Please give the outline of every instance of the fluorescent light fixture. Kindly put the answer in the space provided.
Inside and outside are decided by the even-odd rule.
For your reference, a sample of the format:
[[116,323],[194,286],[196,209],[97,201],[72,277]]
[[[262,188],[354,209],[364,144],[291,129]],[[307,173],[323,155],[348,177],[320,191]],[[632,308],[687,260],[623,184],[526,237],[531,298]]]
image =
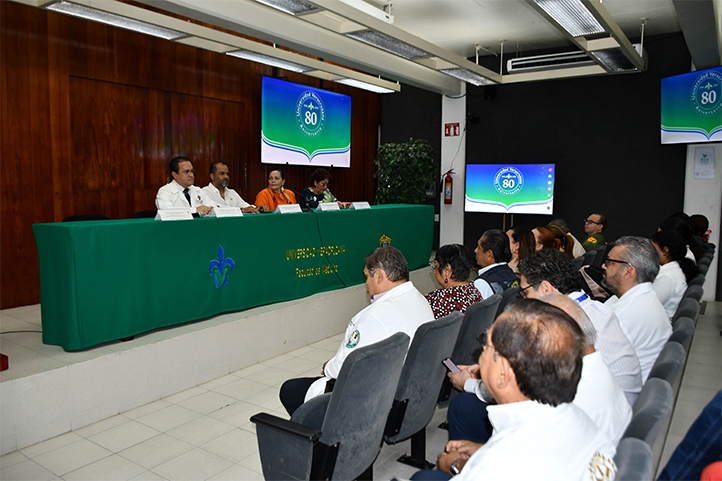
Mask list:
[[255,0],[258,2],[268,6],[282,11],[289,14],[296,15],[312,12],[318,10],[318,7],[302,0]]
[[534,0],[534,2],[548,14],[553,19],[573,37],[596,34],[605,32],[604,28],[584,5],[580,0]]
[[373,30],[363,30],[346,34],[347,36],[389,52],[400,56],[409,59],[425,58],[431,55],[406,43]]
[[237,50],[230,52],[226,52],[226,54],[232,56],[244,59],[295,72],[299,73],[303,73],[308,71],[315,70],[314,68],[262,54],[246,50]]
[[187,36],[187,34],[177,31],[107,12],[100,10],[62,0],[62,1],[48,5],[46,9],[94,21],[113,26],[135,31],[169,40],[173,40]]
[[440,71],[446,74],[454,77],[477,86],[486,85],[491,85],[495,84],[495,82],[470,71],[466,69],[460,68],[450,68],[448,69],[441,69]]
[[345,78],[343,79],[334,80],[335,82],[354,87],[370,91],[377,93],[394,93],[395,91],[387,88],[368,83],[353,79]]
[[628,70],[635,70],[636,68],[634,64],[626,57],[620,48],[615,49],[610,49],[591,52],[591,54],[595,57],[610,71],[616,72]]

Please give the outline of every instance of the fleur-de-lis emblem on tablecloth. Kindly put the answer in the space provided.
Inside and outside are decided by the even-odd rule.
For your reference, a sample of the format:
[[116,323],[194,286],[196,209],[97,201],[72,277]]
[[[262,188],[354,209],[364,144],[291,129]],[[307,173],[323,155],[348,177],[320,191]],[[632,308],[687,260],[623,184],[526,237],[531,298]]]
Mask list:
[[213,276],[216,288],[219,289],[227,285],[229,276],[235,267],[235,262],[230,258],[225,258],[223,247],[219,244],[218,253],[218,258],[210,261],[209,268],[209,275]]

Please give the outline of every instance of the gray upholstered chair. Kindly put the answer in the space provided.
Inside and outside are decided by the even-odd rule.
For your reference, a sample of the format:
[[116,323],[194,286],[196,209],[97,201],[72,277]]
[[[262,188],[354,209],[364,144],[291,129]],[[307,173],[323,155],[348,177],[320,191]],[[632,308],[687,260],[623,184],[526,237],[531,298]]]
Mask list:
[[635,438],[623,438],[619,442],[614,460],[617,467],[616,479],[624,481],[651,481],[653,478],[652,465],[652,455],[650,447],[647,443]]
[[501,294],[501,299],[498,306],[497,311],[495,318],[499,316],[504,310],[508,304],[520,298],[520,287],[516,286],[508,289]]
[[633,416],[622,438],[630,437],[642,440],[652,448],[663,425],[673,406],[673,396],[671,386],[663,379],[651,378],[646,381],[633,407]]
[[711,264],[712,258],[707,256],[702,256],[702,257],[697,263],[698,266],[702,265],[706,265],[708,266]]
[[699,285],[690,285],[686,290],[682,298],[692,298],[699,302],[700,302],[704,292],[703,288]]
[[693,285],[699,286],[703,286],[705,282],[705,277],[704,275],[700,273],[694,278],[690,281],[689,286],[695,286]]
[[696,322],[697,316],[699,312],[700,306],[699,302],[692,298],[683,298],[678,307],[672,320],[672,324],[676,323],[676,320],[682,317],[687,317],[691,319]]
[[676,320],[673,326],[673,332],[669,339],[670,342],[677,342],[683,346],[686,353],[689,353],[689,349],[695,330],[695,325],[693,320],[687,317],[681,317]]
[[648,379],[655,378],[665,380],[674,388],[675,383],[686,360],[686,353],[684,347],[679,343],[672,341],[666,343],[655,362],[649,374]]
[[[477,339],[479,335],[489,328],[496,318],[498,305],[501,300],[501,295],[496,294],[487,298],[468,307],[465,313],[456,343],[452,352],[451,359],[457,364],[467,365],[477,363],[478,359],[473,359],[473,352],[479,345]],[[443,407],[448,405],[457,392],[446,377],[439,396],[438,406]]]
[[588,265],[592,265],[594,262],[597,255],[597,251],[595,250],[591,250],[582,255],[583,260],[582,262],[582,266]]
[[450,356],[457,338],[464,315],[457,311],[443,318],[423,324],[417,329],[406,357],[394,400],[393,407],[387,423],[384,439],[390,445],[411,438],[411,454],[400,457],[399,462],[423,469],[431,469],[434,465],[426,461],[425,428],[434,415],[438,394],[447,372],[441,361]]
[[709,267],[709,264],[706,265],[704,264],[698,266],[699,273],[705,276],[708,271]]
[[356,479],[362,476],[370,479],[372,465],[380,449],[387,416],[391,408],[410,338],[405,333],[397,333],[387,339],[359,349],[349,355],[344,362],[332,392],[316,397],[303,404],[293,415],[290,421],[265,413],[256,414],[251,419],[255,424],[263,473],[265,480]]

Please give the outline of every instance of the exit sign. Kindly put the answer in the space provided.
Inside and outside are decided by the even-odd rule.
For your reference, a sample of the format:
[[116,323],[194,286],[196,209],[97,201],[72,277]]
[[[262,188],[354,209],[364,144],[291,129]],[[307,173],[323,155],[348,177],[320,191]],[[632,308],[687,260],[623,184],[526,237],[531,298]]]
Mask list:
[[460,134],[460,123],[456,122],[458,123],[449,123],[445,124],[445,136],[448,137],[455,136],[459,136]]

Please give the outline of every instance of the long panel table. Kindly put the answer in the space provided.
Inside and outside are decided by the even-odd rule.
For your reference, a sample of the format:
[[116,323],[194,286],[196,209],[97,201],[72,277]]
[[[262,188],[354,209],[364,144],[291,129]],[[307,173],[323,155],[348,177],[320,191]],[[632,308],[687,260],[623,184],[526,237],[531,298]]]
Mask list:
[[384,240],[402,251],[412,270],[428,264],[433,234],[433,206],[383,205],[368,210],[287,214],[246,215],[236,218],[211,218],[166,222],[142,219],[37,224],[33,225],[40,261],[41,306],[44,343],[61,346],[68,351],[77,350],[139,334],[154,329],[206,318],[219,314],[298,298],[365,282],[363,257]]

